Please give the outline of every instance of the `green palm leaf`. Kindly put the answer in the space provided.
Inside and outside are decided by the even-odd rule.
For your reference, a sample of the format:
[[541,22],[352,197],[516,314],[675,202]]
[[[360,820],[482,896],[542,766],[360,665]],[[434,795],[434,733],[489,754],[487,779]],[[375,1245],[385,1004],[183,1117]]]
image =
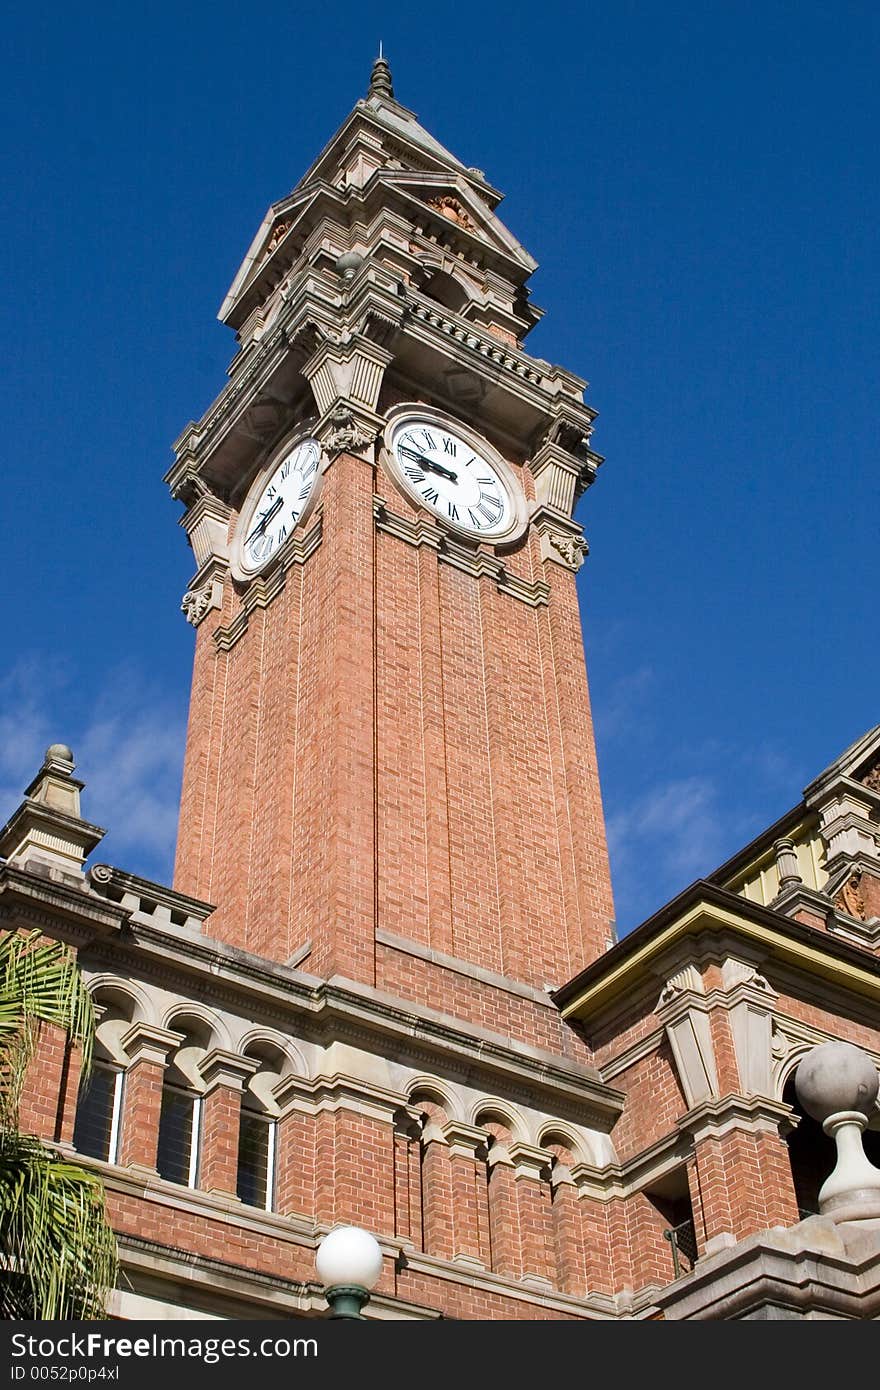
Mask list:
[[81,1051],[84,1075],[91,1063],[95,1023],[95,1010],[74,958],[63,943],[42,941],[40,932],[0,934],[0,1317],[7,1319],[88,1319],[105,1317],[106,1295],[115,1282],[117,1266],[116,1242],[106,1216],[103,1189],[98,1177],[71,1164],[35,1138],[18,1134],[16,1124],[21,1091],[41,1023],[62,1027]]

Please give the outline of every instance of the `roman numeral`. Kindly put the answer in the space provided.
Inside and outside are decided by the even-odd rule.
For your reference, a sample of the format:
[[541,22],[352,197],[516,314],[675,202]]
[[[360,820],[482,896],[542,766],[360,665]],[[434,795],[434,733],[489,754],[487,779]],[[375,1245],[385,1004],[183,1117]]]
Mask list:
[[454,457],[456,456],[456,444],[452,439],[445,437],[443,441],[443,445],[444,453],[448,454]]
[[301,489],[299,496],[299,500],[304,501],[308,496],[310,492],[311,488],[310,484],[306,483]]
[[487,518],[490,525],[497,521],[501,513],[502,507],[497,511],[492,510],[487,504],[487,500],[495,500],[493,499],[487,499],[481,495],[481,500],[478,504],[476,510]]
[[406,465],[404,471],[407,477],[413,482],[417,483],[423,481],[427,475],[420,469],[413,465]]
[[475,529],[482,529],[482,523],[478,516],[475,513],[474,509],[469,507],[468,510],[471,522]]
[[430,503],[436,503],[439,499],[439,493],[434,489],[429,487],[423,491],[422,496]]
[[283,465],[281,470],[280,477],[282,481],[287,478],[290,471],[291,461],[288,459]]
[[318,464],[316,459],[313,459],[306,470],[305,468],[303,475],[304,479],[308,479],[314,474],[317,469]]
[[433,451],[437,449],[437,445],[434,439],[426,428],[422,427],[421,431],[426,442],[427,448]]
[[271,501],[276,495],[276,489],[274,485],[270,485],[267,491],[267,499]]
[[283,522],[279,529],[277,539],[277,543],[280,544],[282,540],[286,537],[287,533],[287,527]]
[[495,480],[491,477],[477,477],[476,481],[482,485],[492,485]]
[[459,520],[459,514],[457,508],[453,502],[447,502],[450,520]]

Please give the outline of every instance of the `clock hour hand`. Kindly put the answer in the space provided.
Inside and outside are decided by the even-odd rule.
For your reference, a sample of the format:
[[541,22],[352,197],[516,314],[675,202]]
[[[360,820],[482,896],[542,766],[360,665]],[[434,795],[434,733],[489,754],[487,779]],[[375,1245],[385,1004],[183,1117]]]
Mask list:
[[402,445],[399,452],[407,455],[423,467],[456,484],[458,480],[457,474],[438,463]]
[[259,523],[244,543],[248,544],[261,534],[265,529],[269,522],[277,513],[283,504],[283,496],[279,495],[276,500],[262,517]]

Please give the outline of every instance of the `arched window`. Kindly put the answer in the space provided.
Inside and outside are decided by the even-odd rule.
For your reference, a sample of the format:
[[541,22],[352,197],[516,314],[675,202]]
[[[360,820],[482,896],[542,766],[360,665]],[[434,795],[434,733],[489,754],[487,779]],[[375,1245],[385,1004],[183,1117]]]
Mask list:
[[170,1025],[177,1031],[184,1033],[184,1040],[178,1047],[166,1068],[163,1082],[156,1164],[159,1176],[168,1181],[191,1187],[197,1187],[199,1168],[202,1104],[201,1090],[203,1085],[198,1069],[198,1063],[213,1044],[210,1031],[202,1019],[177,1016]]
[[94,1063],[90,1074],[81,1085],[78,1098],[73,1140],[74,1146],[79,1153],[115,1164],[118,1156],[124,1073],[121,1067],[99,1059]]
[[124,1076],[127,1058],[119,1040],[130,1027],[135,1010],[135,1002],[130,996],[110,986],[96,990],[94,998],[99,1021],[96,1034],[93,1065],[89,1075],[82,1078],[78,1094],[73,1140],[74,1146],[79,1153],[111,1163],[118,1161],[124,1091]]
[[277,1135],[277,1122],[261,1108],[250,1090],[243,1093],[239,1132],[237,1194],[243,1203],[267,1210],[273,1210],[274,1200]]
[[266,1039],[259,1039],[246,1046],[244,1055],[259,1062],[259,1067],[248,1079],[242,1093],[239,1129],[237,1181],[237,1194],[243,1203],[271,1211],[275,1208],[279,1109],[273,1093],[274,1089],[291,1069],[290,1060],[278,1046]]

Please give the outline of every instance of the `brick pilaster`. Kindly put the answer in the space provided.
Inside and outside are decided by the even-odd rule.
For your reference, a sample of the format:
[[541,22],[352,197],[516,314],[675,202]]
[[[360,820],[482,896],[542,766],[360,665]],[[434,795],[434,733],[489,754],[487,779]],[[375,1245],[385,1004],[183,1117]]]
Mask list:
[[203,1097],[199,1188],[233,1196],[237,1194],[238,1154],[241,1105],[243,1088],[248,1078],[259,1066],[258,1060],[237,1056],[220,1049],[215,1049],[202,1060],[199,1069],[206,1087]]
[[577,1189],[567,1165],[556,1163],[551,1171],[551,1197],[550,1220],[556,1284],[564,1292],[583,1297],[587,1290],[584,1231]]
[[421,1166],[423,1239],[425,1252],[444,1259],[451,1259],[454,1252],[454,1237],[452,1208],[453,1192],[449,1146],[439,1126],[432,1120],[426,1124],[422,1137],[422,1159]]
[[787,1116],[786,1108],[771,1101],[729,1095],[718,1102],[698,1107],[679,1123],[693,1134],[695,1160],[688,1173],[699,1252],[711,1253],[752,1233],[776,1225],[791,1225],[798,1220],[797,1204],[787,1149],[779,1131]]
[[56,1140],[62,1137],[60,1132],[63,1109],[67,1066],[66,1061],[67,1040],[65,1030],[54,1024],[42,1021],[36,1024],[36,1037],[33,1054],[28,1065],[18,1113],[18,1126],[21,1132],[46,1140]]
[[488,1186],[489,1220],[492,1270],[509,1277],[518,1278],[521,1272],[520,1241],[515,1170],[507,1145],[495,1142],[490,1148],[488,1158],[489,1171]]
[[551,1221],[551,1194],[547,1171],[549,1158],[545,1150],[520,1143],[511,1143],[507,1149],[515,1164],[515,1188],[520,1239],[520,1261],[522,1277],[530,1282],[553,1287],[555,1273]]
[[143,1169],[155,1174],[164,1073],[170,1053],[183,1042],[184,1034],[142,1023],[135,1023],[122,1038],[122,1044],[130,1060],[126,1075],[118,1164]]
[[480,1129],[451,1121],[443,1131],[449,1145],[449,1163],[453,1236],[453,1257],[456,1261],[476,1267],[484,1267],[488,1259],[487,1237],[488,1231],[488,1201],[485,1156],[486,1135]]

